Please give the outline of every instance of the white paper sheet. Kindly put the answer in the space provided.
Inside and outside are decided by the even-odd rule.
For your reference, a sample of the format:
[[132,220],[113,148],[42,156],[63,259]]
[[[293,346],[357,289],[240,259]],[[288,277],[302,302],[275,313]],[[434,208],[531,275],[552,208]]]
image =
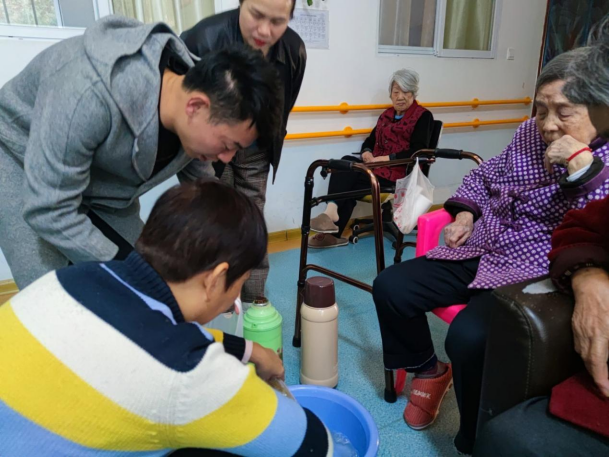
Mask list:
[[325,49],[329,49],[329,10],[320,10],[309,8],[296,8],[294,12],[294,16],[289,25],[293,29],[298,33],[305,43],[307,48]]

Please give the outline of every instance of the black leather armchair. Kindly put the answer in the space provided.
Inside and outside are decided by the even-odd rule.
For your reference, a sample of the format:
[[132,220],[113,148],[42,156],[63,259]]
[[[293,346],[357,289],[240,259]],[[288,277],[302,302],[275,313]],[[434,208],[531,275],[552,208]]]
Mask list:
[[490,332],[486,351],[478,428],[479,432],[489,420],[516,405],[536,396],[549,395],[553,387],[584,368],[584,364],[574,349],[573,336],[571,324],[574,302],[572,298],[558,291],[544,294],[528,294],[523,292],[524,287],[548,278],[544,277],[517,284],[498,288],[493,294],[496,300],[492,316]]

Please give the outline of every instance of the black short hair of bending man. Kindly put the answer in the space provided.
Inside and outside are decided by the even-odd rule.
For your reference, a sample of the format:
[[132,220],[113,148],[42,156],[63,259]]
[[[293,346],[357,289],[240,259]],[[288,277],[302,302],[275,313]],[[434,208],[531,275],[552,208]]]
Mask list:
[[225,285],[227,289],[239,278],[262,262],[267,252],[267,228],[262,213],[252,200],[240,192],[216,180],[200,180],[181,184],[169,189],[157,200],[136,244],[135,249],[159,274],[167,282],[182,283],[198,274],[213,269],[224,261],[229,264]]
[[283,97],[282,86],[276,69],[264,57],[260,52],[241,44],[235,44],[223,49],[207,53],[192,67],[186,72],[182,85],[187,92],[194,91],[204,92],[210,99],[210,122],[215,123],[236,123],[240,121],[252,120],[260,139],[272,139],[281,128]]
[[[294,12],[296,4],[296,0],[292,0],[292,4],[290,14],[290,15],[291,20],[294,16]],[[239,0],[239,4],[240,6],[242,5],[244,0]]]

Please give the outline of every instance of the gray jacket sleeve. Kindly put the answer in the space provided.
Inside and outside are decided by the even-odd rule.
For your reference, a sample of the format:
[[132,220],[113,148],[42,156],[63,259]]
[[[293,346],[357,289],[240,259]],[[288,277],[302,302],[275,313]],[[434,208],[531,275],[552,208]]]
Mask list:
[[208,161],[204,162],[197,160],[192,160],[189,164],[178,173],[177,176],[180,182],[193,181],[199,179],[216,179],[212,163]]
[[106,138],[110,130],[110,115],[106,105],[90,86],[79,94],[71,91],[67,84],[57,83],[50,87],[41,87],[37,99],[24,161],[26,178],[23,214],[24,220],[45,240],[53,245],[74,263],[85,261],[106,261],[112,259],[118,251],[118,247],[104,236],[79,209],[82,201],[82,196],[90,181],[90,169],[96,149]]

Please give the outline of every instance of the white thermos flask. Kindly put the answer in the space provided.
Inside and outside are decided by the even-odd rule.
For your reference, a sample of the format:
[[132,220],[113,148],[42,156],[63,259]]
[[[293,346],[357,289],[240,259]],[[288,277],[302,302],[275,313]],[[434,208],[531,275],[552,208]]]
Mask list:
[[318,276],[310,278],[306,281],[304,298],[304,302],[301,307],[301,366],[300,379],[302,384],[311,384],[332,387],[337,387],[338,380],[338,307],[335,301],[335,294],[334,283],[332,279]]

